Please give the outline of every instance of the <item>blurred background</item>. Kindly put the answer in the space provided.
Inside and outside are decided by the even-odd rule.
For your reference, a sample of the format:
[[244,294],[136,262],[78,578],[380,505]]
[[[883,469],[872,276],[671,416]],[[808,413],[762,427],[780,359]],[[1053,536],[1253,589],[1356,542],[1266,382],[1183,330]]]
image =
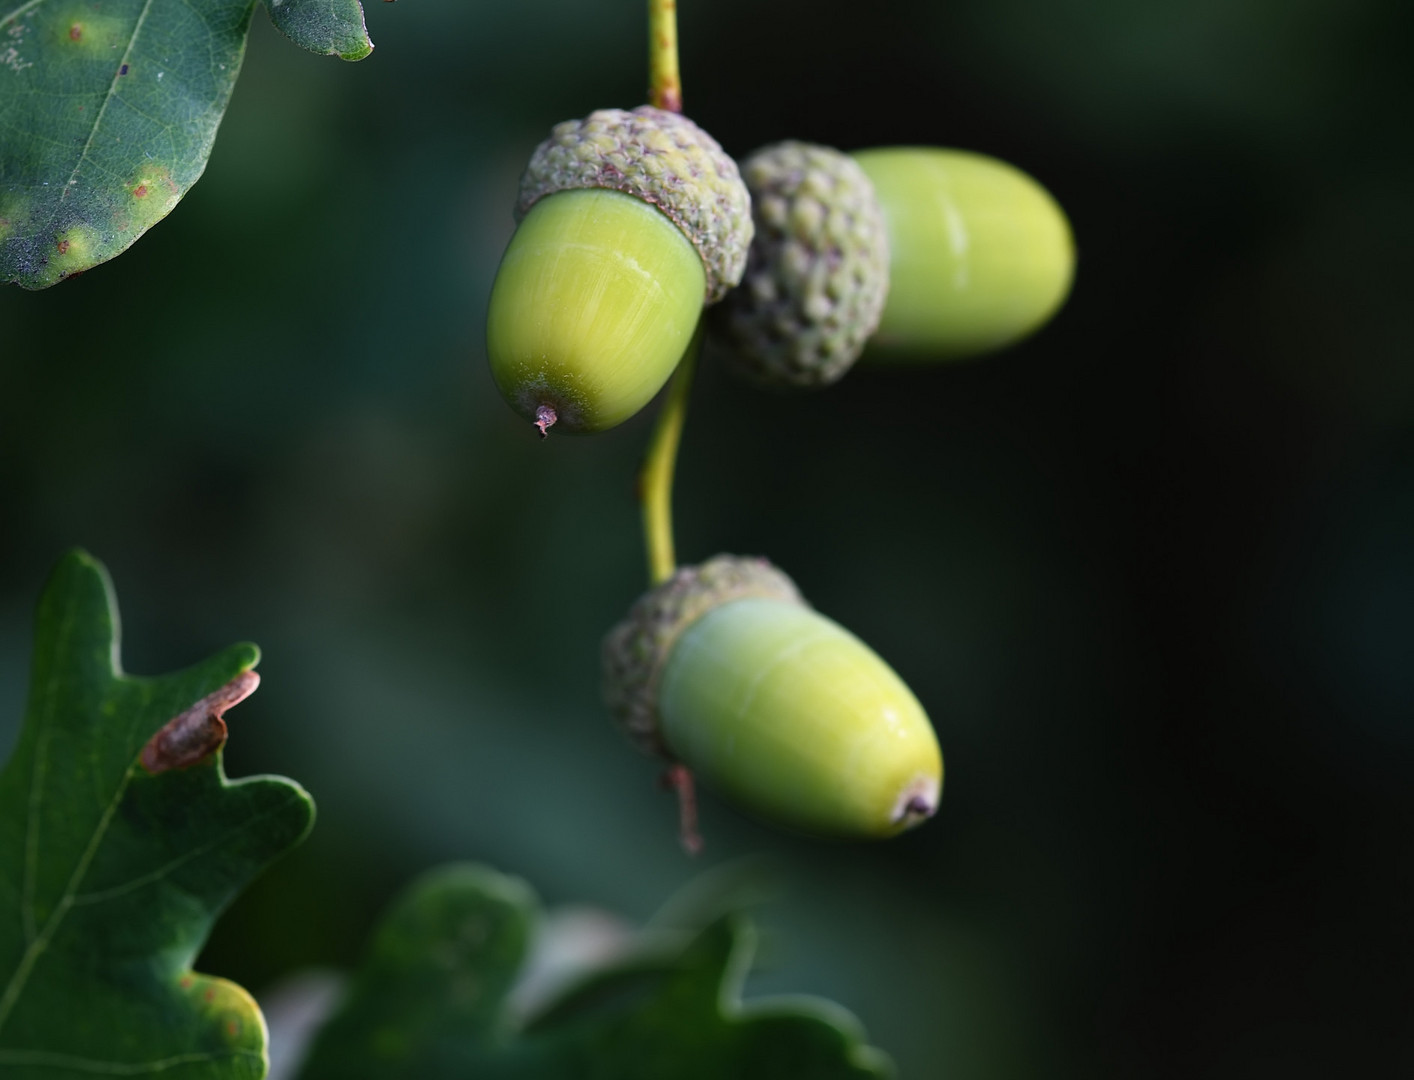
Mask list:
[[538,438],[496,396],[483,355],[484,310],[523,160],[555,121],[644,98],[646,34],[640,0],[553,0],[537,5],[410,0],[367,7],[376,53],[354,66],[300,53],[257,12],[245,67],[205,177],[168,219],[119,259],[42,293],[0,291],[0,752],[8,751],[23,709],[33,601],[60,551],[81,543],[109,565],[123,607],[127,669],[163,672],[244,638],[264,647],[262,692],[232,714],[228,771],[287,773],[313,791],[321,816],[313,836],[257,883],[220,922],[202,966],[260,989],[304,965],[351,965],[379,908],[421,868],[468,857],[526,877],[550,904],[590,903],[640,921],[701,870],[762,853],[775,865],[780,895],[760,911],[768,946],[750,992],[815,991],[853,1009],[907,1078],[1393,1076],[1414,1070],[1414,838],[1414,145],[1408,137],[1414,7],[1391,0],[894,0],[688,0],[680,13],[687,110],[736,155],[788,135],[851,149],[908,142],[963,147],[1003,157],[1039,178],[1069,211],[1081,252],[1073,298],[1050,327],[1007,354],[951,366],[859,371],[817,397],[763,398],[705,365],[685,435],[677,498],[680,556],[763,552],[790,571],[816,606],[870,641],[914,687],[938,727],[949,769],[942,813],[924,829],[873,848],[824,844],[771,832],[706,796],[704,857],[686,859],[654,767],[612,731],[598,700],[598,640],[645,584],[632,482],[650,416],[593,439]]

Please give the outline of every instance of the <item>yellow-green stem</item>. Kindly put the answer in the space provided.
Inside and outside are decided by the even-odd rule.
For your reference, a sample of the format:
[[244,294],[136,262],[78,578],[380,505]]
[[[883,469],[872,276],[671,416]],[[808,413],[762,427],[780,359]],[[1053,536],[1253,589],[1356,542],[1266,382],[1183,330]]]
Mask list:
[[682,113],[682,94],[678,52],[676,12],[676,0],[648,0],[649,36],[650,101],[657,108],[677,113]]
[[671,499],[676,457],[681,438],[695,365],[702,339],[704,325],[700,322],[674,375],[657,418],[639,480],[639,489],[650,582],[656,585],[671,577],[676,568],[672,521]]
[[[672,487],[677,453],[685,420],[689,393],[703,330],[700,322],[674,376],[659,412],[639,480],[639,486],[650,581],[655,585],[669,579],[676,568],[671,506]],[[648,0],[649,38],[650,103],[659,109],[681,113],[682,93],[679,66],[675,0]]]

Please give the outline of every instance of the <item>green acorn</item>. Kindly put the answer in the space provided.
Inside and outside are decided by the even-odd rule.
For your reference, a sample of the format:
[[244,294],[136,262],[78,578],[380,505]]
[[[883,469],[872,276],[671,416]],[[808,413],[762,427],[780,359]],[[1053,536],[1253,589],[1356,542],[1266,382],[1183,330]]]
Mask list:
[[561,123],[536,150],[522,178],[516,214],[519,225],[503,257],[493,288],[487,318],[487,345],[493,376],[506,401],[544,433],[550,425],[576,434],[613,427],[638,411],[664,384],[686,350],[705,303],[713,303],[741,279],[752,232],[749,197],[736,165],[710,136],[680,114],[645,106],[632,110],[600,110],[585,119]]
[[868,356],[920,360],[974,356],[1005,347],[1033,333],[1056,313],[1070,291],[1076,255],[1070,226],[1060,206],[1040,184],[1013,166],[980,154],[937,148],[902,147],[867,150],[852,155],[872,182],[886,221],[890,254],[890,289],[880,323],[868,346]]
[[712,313],[710,328],[729,345],[736,370],[758,384],[787,388],[813,388],[834,383],[855,361],[878,324],[889,287],[889,248],[884,218],[868,176],[850,157],[828,147],[787,141],[762,148],[742,161],[742,174],[751,194],[755,230],[744,280]]
[[891,668],[854,635],[809,607],[786,575],[762,559],[719,555],[698,566],[682,568],[668,581],[642,596],[604,642],[605,694],[609,707],[631,738],[643,749],[686,766],[723,794],[763,818],[805,833],[846,838],[888,837],[925,820],[936,811],[941,792],[942,758],[934,732],[919,702]]

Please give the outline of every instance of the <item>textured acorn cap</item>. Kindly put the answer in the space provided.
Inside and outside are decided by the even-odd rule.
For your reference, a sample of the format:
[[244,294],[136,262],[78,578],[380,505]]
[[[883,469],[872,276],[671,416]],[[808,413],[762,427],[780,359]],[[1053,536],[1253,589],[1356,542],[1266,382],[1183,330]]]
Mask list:
[[660,736],[656,702],[659,677],[678,638],[692,623],[722,604],[744,598],[767,598],[808,606],[789,577],[764,558],[720,554],[698,565],[679,568],[671,579],[643,594],[634,604],[625,619],[608,634],[603,644],[604,694],[606,704],[631,741],[650,754],[671,757]]
[[790,388],[820,387],[836,381],[851,366],[878,325],[889,287],[889,250],[885,220],[871,181],[855,161],[832,148],[800,142],[784,142],[761,148],[742,162],[742,173],[751,195],[755,230],[743,283],[712,313],[711,329],[731,346],[737,371],[760,384]]
[[578,188],[604,188],[622,191],[654,205],[676,224],[700,254],[707,274],[706,303],[715,303],[741,280],[753,231],[749,194],[736,164],[710,135],[684,116],[645,105],[631,111],[608,109],[556,125],[550,137],[537,147],[522,177],[516,211],[518,222],[539,199],[559,191]]

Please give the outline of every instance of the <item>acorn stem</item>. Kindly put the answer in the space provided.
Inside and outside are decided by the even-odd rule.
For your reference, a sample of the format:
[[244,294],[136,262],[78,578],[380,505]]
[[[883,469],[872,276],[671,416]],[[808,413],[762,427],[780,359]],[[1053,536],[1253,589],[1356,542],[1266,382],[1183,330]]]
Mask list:
[[676,763],[667,768],[661,778],[662,786],[675,792],[678,798],[680,815],[680,841],[687,854],[696,856],[702,850],[703,842],[697,826],[697,815],[694,778],[692,773],[684,764]]
[[683,108],[677,37],[676,0],[648,0],[649,38],[650,102],[654,107],[681,114]]
[[676,568],[672,521],[671,498],[676,459],[686,414],[691,384],[703,334],[704,323],[700,320],[673,377],[657,418],[639,478],[639,490],[650,583],[660,584],[672,576]]

